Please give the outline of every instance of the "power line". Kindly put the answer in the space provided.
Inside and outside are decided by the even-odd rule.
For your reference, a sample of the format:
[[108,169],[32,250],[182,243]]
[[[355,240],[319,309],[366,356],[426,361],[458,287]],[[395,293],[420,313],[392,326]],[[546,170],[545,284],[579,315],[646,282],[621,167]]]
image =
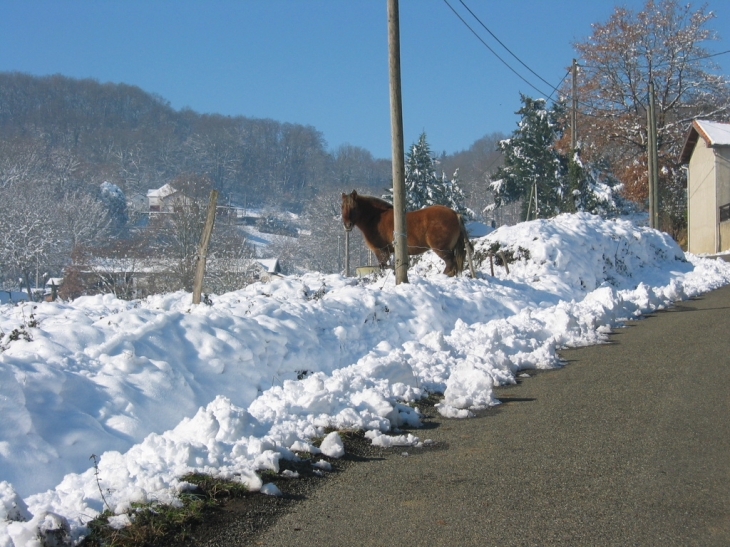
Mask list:
[[566,74],[557,85],[558,86],[553,87],[553,91],[550,95],[547,100],[551,100],[553,93],[558,92],[558,88],[572,72],[572,68],[568,70]]
[[464,0],[459,0],[464,7],[489,34],[511,55],[524,67],[535,76],[554,90],[557,91],[550,82],[547,81],[538,74],[527,65],[514,53],[491,31],[469,7],[465,4]]
[[700,60],[725,54],[730,53],[730,49],[722,52],[711,54],[705,56],[699,57],[692,59],[687,60],[690,61]]
[[[443,0],[451,10],[486,48],[511,71],[532,88],[542,95],[547,97],[547,101],[550,101],[555,93],[559,91],[559,87],[572,72],[572,68],[568,70],[565,75],[555,87],[534,71],[513,53],[472,11],[462,0],[459,1],[490,35],[516,59],[521,64],[534,75],[549,86],[553,90],[549,95],[535,86],[520,74],[485,42],[481,37],[453,7],[448,0]],[[604,112],[610,115],[620,114],[620,112],[599,109],[582,101],[577,101],[580,105],[590,109],[596,112]],[[583,111],[582,114],[586,116],[600,118],[605,117]],[[725,53],[730,53],[730,51],[709,55],[708,57]],[[584,68],[596,68],[583,65],[578,65]]]
[[520,74],[492,49],[479,35],[462,17],[451,5],[447,0],[443,0],[452,11],[462,22],[475,36],[480,42],[512,72],[528,85],[539,93],[544,96],[548,95],[535,86]]

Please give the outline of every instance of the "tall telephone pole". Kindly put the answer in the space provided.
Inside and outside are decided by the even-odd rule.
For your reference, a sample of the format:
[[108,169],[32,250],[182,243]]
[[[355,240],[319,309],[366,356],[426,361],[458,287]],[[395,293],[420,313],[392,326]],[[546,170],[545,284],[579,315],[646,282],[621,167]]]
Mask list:
[[575,58],[572,61],[572,86],[571,131],[571,155],[574,155],[577,147],[577,62]]
[[400,61],[399,15],[398,0],[387,0],[389,61],[390,106],[392,148],[392,164],[393,186],[395,265],[395,274],[396,284],[403,283],[408,283],[407,271],[409,262],[408,255],[405,210],[405,176],[401,84]]
[[655,108],[654,87],[653,80],[648,83],[648,98],[647,123],[648,143],[647,152],[649,195],[649,212],[650,228],[659,229],[659,210],[658,187],[658,148],[656,130],[656,115]]

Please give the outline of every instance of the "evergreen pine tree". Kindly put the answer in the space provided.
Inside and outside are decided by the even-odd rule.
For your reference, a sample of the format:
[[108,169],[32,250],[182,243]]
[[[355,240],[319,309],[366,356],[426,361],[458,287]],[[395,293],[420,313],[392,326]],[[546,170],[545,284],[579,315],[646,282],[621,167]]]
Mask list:
[[441,183],[436,174],[434,160],[424,132],[420,136],[418,142],[413,144],[406,155],[405,174],[405,179],[408,210],[415,210],[444,201]]
[[105,181],[100,185],[99,196],[101,200],[107,208],[112,225],[111,227],[114,233],[119,233],[125,228],[128,221],[126,198],[122,190],[115,184]]
[[623,184],[611,173],[608,163],[605,159],[593,163],[585,164],[580,161],[580,156],[576,153],[569,166],[568,180],[572,198],[572,208],[566,208],[567,211],[582,211],[603,216],[608,216],[630,211],[635,207],[619,194]]
[[561,212],[574,212],[583,211],[606,216],[625,209],[628,204],[617,195],[620,185],[605,163],[600,161],[584,166],[577,150],[569,157],[559,151],[555,145],[564,133],[565,105],[557,101],[548,110],[545,99],[534,99],[521,95],[522,108],[516,113],[521,114],[521,119],[511,138],[502,141],[497,145],[504,155],[504,164],[496,172],[491,186],[495,194],[495,206],[521,200],[523,205],[523,217],[527,220],[537,218],[549,218]]
[[549,218],[562,210],[568,193],[567,180],[567,159],[555,149],[554,144],[562,135],[563,129],[561,122],[564,106],[560,103],[555,103],[548,111],[545,99],[533,99],[521,94],[521,101],[523,105],[517,113],[522,117],[511,138],[501,141],[498,146],[504,155],[504,164],[496,171],[492,187],[495,193],[495,202],[497,206],[519,200],[523,201],[523,218],[527,219],[528,210],[530,218]]
[[[405,170],[406,202],[406,209],[410,211],[437,204],[448,206],[458,212],[468,216],[474,214],[463,205],[465,198],[458,181],[458,170],[450,180],[443,171],[439,177],[436,172],[437,161],[432,154],[424,132],[420,136],[418,141],[412,145],[406,155]],[[392,189],[388,189],[388,195],[382,197],[392,202]]]

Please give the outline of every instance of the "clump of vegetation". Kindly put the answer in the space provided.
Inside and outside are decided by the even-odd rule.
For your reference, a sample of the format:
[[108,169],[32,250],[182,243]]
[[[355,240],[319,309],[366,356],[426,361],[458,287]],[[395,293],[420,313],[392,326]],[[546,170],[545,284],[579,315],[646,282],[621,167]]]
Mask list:
[[28,320],[25,317],[25,313],[23,309],[23,320],[20,326],[14,329],[8,334],[1,330],[0,331],[0,352],[4,351],[7,347],[8,343],[17,341],[22,339],[28,342],[33,340],[32,334],[27,329],[39,327],[39,322],[32,311],[30,312]]
[[489,259],[490,256],[494,257],[494,261],[497,266],[505,266],[521,260],[530,260],[531,256],[529,249],[519,246],[515,249],[507,247],[503,248],[500,242],[494,242],[486,249],[475,250],[473,257],[476,264],[480,265]]
[[191,490],[180,494],[181,507],[154,503],[132,504],[132,509],[128,515],[131,522],[129,526],[118,529],[111,527],[108,520],[113,514],[110,510],[106,510],[89,523],[90,534],[81,543],[81,547],[136,547],[146,545],[168,545],[177,542],[184,542],[190,535],[194,525],[201,522],[207,514],[228,500],[254,495],[241,483],[215,478],[205,474],[193,473],[181,478],[196,487]]

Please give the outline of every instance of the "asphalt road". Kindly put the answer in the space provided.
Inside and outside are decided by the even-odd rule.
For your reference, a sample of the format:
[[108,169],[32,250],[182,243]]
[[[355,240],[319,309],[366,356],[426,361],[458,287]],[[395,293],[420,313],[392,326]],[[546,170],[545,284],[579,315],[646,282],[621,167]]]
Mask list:
[[568,364],[559,370],[536,374],[517,385],[497,389],[497,396],[505,403],[470,420],[437,419],[418,435],[438,441],[436,449],[407,449],[408,457],[397,453],[359,463],[328,481],[254,540],[254,544],[289,547],[303,545],[334,546],[548,546],[553,545],[730,546],[730,285],[616,330],[609,344],[562,352]]

